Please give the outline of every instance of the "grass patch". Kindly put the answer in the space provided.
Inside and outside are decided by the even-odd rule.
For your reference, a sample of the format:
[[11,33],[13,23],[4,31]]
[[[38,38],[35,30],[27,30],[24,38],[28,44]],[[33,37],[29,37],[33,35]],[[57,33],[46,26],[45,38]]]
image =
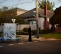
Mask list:
[[50,38],[54,38],[61,39],[61,33],[49,33],[47,34],[40,34],[40,37]]

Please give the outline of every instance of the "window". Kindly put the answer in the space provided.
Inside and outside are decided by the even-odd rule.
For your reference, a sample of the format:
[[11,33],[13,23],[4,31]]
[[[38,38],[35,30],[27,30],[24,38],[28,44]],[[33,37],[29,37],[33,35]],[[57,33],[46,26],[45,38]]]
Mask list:
[[33,21],[33,24],[36,24],[36,21]]
[[28,20],[29,24],[36,24],[36,21],[34,21],[30,20],[29,22]]

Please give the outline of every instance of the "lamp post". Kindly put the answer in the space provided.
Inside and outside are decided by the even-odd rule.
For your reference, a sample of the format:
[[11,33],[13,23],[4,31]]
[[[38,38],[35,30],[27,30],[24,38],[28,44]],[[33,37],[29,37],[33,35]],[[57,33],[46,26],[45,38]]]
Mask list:
[[16,19],[15,20],[13,17],[12,22],[15,23]]
[[36,24],[37,34],[37,38],[39,38],[39,30],[38,19],[38,0],[36,0]]

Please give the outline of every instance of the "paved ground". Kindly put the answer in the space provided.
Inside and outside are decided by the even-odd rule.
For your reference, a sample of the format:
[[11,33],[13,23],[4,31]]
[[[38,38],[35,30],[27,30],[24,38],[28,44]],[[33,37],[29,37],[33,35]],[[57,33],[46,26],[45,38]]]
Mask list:
[[39,38],[41,39],[37,39],[33,37],[32,38],[33,42],[26,42],[28,41],[28,37],[26,36],[21,36],[22,39],[21,42],[12,42],[0,43],[0,54],[61,54],[61,40],[56,40],[54,39],[50,40],[52,39],[48,40],[46,40]]

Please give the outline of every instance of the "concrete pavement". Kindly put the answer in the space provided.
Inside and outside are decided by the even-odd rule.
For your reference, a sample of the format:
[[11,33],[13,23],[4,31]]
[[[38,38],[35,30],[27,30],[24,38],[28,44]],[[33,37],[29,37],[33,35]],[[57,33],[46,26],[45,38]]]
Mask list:
[[8,43],[10,42],[6,43],[0,43],[0,54],[61,54],[61,40],[46,40],[48,39],[44,40],[38,39],[33,36],[32,37],[33,42],[27,42],[28,40],[28,36],[21,36],[22,40],[19,42],[12,42]]
[[[46,40],[60,40],[60,39],[48,38],[47,38],[42,37],[36,38],[34,34],[32,37],[33,42],[35,40],[43,41]],[[21,37],[21,39],[26,40],[28,39],[28,35],[20,35]]]

